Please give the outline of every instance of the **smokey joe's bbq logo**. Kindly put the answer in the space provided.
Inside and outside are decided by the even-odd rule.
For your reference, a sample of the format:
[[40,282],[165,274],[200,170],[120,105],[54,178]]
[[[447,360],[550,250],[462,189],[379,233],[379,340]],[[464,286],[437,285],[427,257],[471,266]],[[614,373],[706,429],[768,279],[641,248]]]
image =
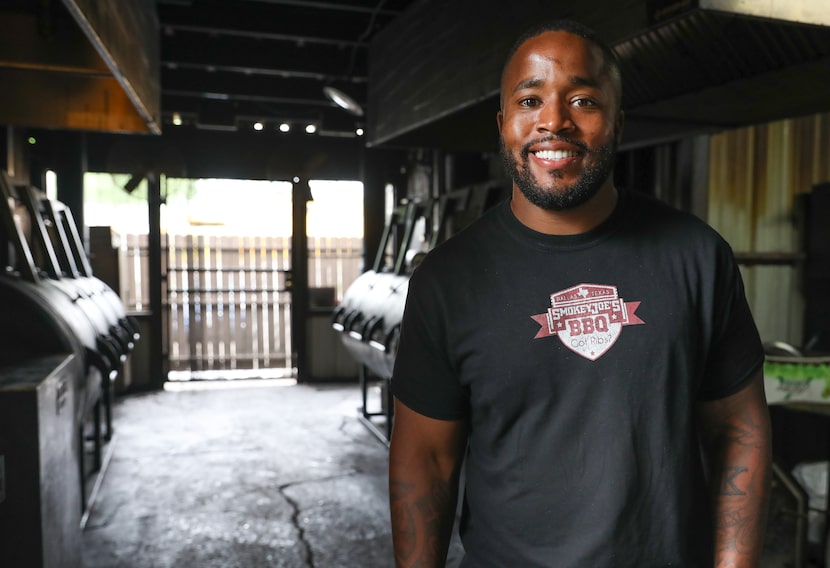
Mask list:
[[594,361],[610,349],[619,337],[623,326],[645,324],[635,313],[641,302],[625,302],[618,294],[617,287],[613,286],[590,284],[580,284],[550,295],[551,306],[546,313],[531,316],[541,327],[535,338],[549,337],[555,335],[568,348],[585,358]]

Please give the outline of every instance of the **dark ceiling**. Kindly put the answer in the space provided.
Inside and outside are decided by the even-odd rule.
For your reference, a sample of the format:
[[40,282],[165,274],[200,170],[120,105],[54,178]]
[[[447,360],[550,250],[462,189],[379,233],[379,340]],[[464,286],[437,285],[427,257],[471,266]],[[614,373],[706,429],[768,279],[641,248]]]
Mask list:
[[283,121],[298,129],[314,122],[320,135],[354,136],[356,129],[365,126],[365,118],[343,110],[324,95],[324,87],[334,87],[352,98],[365,110],[368,72],[368,46],[375,34],[399,16],[413,0],[233,0],[156,0],[160,31],[161,104],[163,128],[168,128],[177,112],[184,123],[203,128],[226,130],[250,128],[259,120],[264,128],[276,129]]
[[[626,118],[622,149],[655,144],[699,134],[710,134],[733,128],[830,111],[830,3],[825,0],[793,0],[779,3],[743,2],[736,0],[642,0],[529,2],[521,12],[506,9],[510,0],[479,4],[476,21],[453,25],[475,1],[465,0],[443,3],[438,0],[425,0],[411,6],[406,18],[392,23],[392,31],[435,38],[429,49],[418,50],[411,43],[383,32],[371,49],[370,95],[370,142],[412,146],[442,144],[481,150],[481,140],[494,141],[501,57],[517,34],[542,17],[570,17],[587,24],[612,45],[621,62]],[[408,74],[395,72],[397,67],[417,70]],[[813,7],[812,20],[803,17]]]
[[[828,110],[830,55],[830,27],[804,17],[809,13],[825,22],[830,12],[821,0],[795,0],[770,7],[732,0],[603,0],[587,3],[576,0],[527,0],[522,11],[512,9],[512,1],[438,0],[155,0],[159,24],[160,52],[161,127],[168,130],[175,112],[186,123],[202,129],[247,130],[257,121],[271,131],[285,121],[297,130],[312,122],[323,136],[354,137],[356,129],[367,128],[367,144],[491,151],[496,146],[494,121],[502,53],[519,30],[549,17],[573,17],[594,27],[614,48],[622,61],[627,119],[624,147],[653,144],[676,138]],[[324,95],[324,87],[334,87],[353,98],[366,112],[362,117],[345,111]]]
[[[475,154],[495,153],[498,141],[495,123],[502,58],[517,34],[543,18],[570,17],[586,23],[614,47],[622,62],[626,119],[622,150],[725,129],[830,111],[830,6],[823,0],[766,3],[735,0],[526,0],[518,10],[513,0],[135,0],[5,0],[0,3],[0,83],[16,87],[0,90],[0,124],[43,129],[102,133],[87,137],[87,165],[111,172],[163,168],[203,177],[286,178],[298,170],[339,179],[357,177],[366,149],[395,151],[427,148]],[[365,112],[359,116],[340,108],[323,93],[332,86],[354,99]],[[291,136],[282,136],[277,129],[284,122],[292,127]],[[318,128],[316,137],[301,134],[308,123]],[[270,138],[252,131],[258,121]],[[812,7],[817,18],[803,18],[806,7]],[[126,133],[158,134],[162,136],[120,136]],[[181,118],[182,128],[174,127],[173,117]]]

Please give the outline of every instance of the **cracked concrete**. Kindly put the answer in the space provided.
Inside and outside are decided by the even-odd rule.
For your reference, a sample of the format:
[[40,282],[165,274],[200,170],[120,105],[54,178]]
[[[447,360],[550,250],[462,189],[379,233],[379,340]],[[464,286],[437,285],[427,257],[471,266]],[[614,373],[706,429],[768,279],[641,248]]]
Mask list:
[[266,567],[309,568],[339,567],[384,568],[392,565],[386,482],[387,449],[362,426],[356,417],[360,399],[357,384],[274,386],[255,383],[249,388],[208,389],[140,394],[119,398],[115,410],[115,438],[111,443],[112,457],[83,536],[84,568],[251,568]]
[[[387,449],[356,419],[360,396],[357,384],[284,386],[266,386],[268,382],[241,382],[224,385],[231,388],[148,393],[120,398],[115,409],[115,437],[108,447],[112,457],[83,536],[84,568],[385,568],[393,566],[387,499]],[[793,543],[792,501],[780,484],[774,487],[767,551],[763,566],[770,568],[788,565]],[[464,550],[454,535],[446,568],[458,568]]]
[[305,530],[303,526],[299,521],[301,510],[300,505],[293,499],[287,495],[285,490],[297,484],[293,483],[282,485],[278,488],[279,492],[290,506],[292,511],[291,517],[291,521],[297,532],[297,537],[304,550],[305,564],[310,568],[315,567],[314,556],[312,549],[305,536]]

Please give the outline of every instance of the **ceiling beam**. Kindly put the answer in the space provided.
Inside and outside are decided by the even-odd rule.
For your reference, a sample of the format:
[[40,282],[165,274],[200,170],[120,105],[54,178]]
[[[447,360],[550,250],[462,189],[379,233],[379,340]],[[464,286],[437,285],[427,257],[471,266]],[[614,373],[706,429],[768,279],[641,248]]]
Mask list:
[[339,81],[351,83],[366,83],[367,78],[306,71],[283,69],[273,69],[226,65],[217,65],[205,63],[194,63],[178,61],[163,61],[162,65],[168,70],[183,69],[198,70],[208,72],[223,72],[285,78],[298,78],[325,81]]
[[262,40],[280,41],[294,43],[309,43],[342,47],[351,47],[368,48],[368,43],[364,41],[357,41],[310,36],[306,35],[288,34],[221,28],[215,26],[176,24],[164,24],[164,30],[170,30],[218,36],[241,37]]
[[282,104],[301,105],[305,106],[312,105],[335,108],[337,106],[322,97],[316,99],[268,96],[234,93],[209,92],[205,91],[172,90],[163,89],[161,94],[166,95],[180,97],[226,101],[239,101]]
[[297,7],[317,9],[328,11],[339,11],[370,14],[377,13],[378,15],[391,16],[399,15],[400,11],[380,8],[384,4],[383,0],[377,0],[377,5],[374,7],[361,6],[344,2],[328,2],[309,0],[251,0],[264,3]]

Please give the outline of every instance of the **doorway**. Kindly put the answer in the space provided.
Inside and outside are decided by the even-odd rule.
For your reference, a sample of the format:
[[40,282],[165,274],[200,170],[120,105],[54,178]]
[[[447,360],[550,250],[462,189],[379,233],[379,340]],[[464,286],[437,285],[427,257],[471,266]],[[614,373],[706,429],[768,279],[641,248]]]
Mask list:
[[[167,381],[250,378],[297,378],[297,369],[291,330],[294,295],[291,290],[292,204],[292,183],[274,181],[166,178],[163,183],[162,228],[162,281],[165,319],[163,340],[168,366]],[[309,286],[315,309],[338,303],[346,288],[362,272],[363,190],[361,182],[310,181],[312,197],[307,216]],[[140,313],[148,309],[149,288],[147,264],[147,203],[144,182],[127,195],[122,189],[127,176],[88,173],[85,182],[85,218],[89,227],[107,224],[117,237],[120,283],[117,288],[128,311]]]

